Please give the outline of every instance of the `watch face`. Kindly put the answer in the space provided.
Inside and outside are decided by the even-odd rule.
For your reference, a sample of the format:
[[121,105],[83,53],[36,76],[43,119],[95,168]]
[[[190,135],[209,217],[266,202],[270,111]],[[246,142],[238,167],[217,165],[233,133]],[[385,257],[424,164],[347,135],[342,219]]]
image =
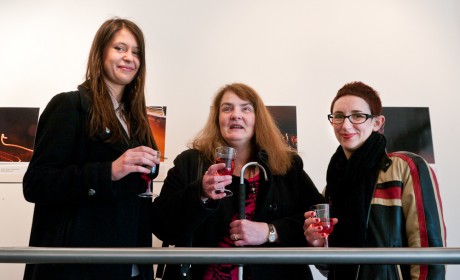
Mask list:
[[270,243],[272,243],[276,241],[276,236],[274,226],[271,224],[269,224],[269,232],[268,239]]

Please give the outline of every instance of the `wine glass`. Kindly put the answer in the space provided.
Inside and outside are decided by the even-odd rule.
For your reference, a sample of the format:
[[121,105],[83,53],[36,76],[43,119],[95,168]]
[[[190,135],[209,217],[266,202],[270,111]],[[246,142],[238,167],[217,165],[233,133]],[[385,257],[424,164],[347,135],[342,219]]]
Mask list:
[[[149,169],[150,169],[150,173],[146,174],[147,173],[141,173],[141,178],[145,180],[147,183],[147,188],[145,192],[140,194],[139,193],[139,197],[148,198],[156,197],[159,195],[157,195],[152,192],[153,184],[153,179],[157,177],[159,172],[159,164],[158,164],[151,167],[149,166],[143,166],[145,167]],[[157,153],[156,157],[159,158],[161,157],[161,154],[158,150]]]
[[322,230],[318,232],[320,233],[324,233],[325,235],[324,243],[324,247],[329,247],[328,241],[328,237],[329,235],[333,230],[334,224],[333,226],[332,218],[330,218],[329,205],[330,204],[317,204],[313,206],[313,210],[315,211],[316,215],[317,218],[321,221],[313,226],[322,226]]
[[[230,147],[217,147],[215,150],[215,162],[216,164],[221,163],[225,163],[225,167],[217,171],[220,176],[228,175],[232,175],[233,174],[236,155],[236,151],[234,148]],[[233,192],[229,190],[224,188],[220,190],[215,190],[216,194],[222,193],[222,192],[226,193],[227,198],[228,197],[233,195]]]

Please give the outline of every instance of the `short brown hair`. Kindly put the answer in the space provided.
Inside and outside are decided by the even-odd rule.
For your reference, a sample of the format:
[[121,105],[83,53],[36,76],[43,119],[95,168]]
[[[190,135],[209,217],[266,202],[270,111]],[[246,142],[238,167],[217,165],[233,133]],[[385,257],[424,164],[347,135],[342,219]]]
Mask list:
[[333,114],[333,107],[335,103],[339,98],[344,96],[351,95],[359,97],[365,100],[368,104],[371,110],[371,114],[376,115],[381,115],[382,111],[382,105],[381,100],[377,91],[376,91],[371,87],[359,81],[355,81],[357,82],[353,82],[345,84],[337,93],[331,104],[330,111]]

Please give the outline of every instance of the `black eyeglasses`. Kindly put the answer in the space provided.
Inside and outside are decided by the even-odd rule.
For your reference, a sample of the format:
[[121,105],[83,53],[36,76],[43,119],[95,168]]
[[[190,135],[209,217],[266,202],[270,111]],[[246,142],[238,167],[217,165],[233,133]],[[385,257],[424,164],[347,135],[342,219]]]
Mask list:
[[356,113],[346,116],[342,114],[329,114],[328,117],[329,121],[333,124],[342,124],[346,117],[353,124],[361,124],[365,122],[370,118],[378,117],[375,115],[361,113]]

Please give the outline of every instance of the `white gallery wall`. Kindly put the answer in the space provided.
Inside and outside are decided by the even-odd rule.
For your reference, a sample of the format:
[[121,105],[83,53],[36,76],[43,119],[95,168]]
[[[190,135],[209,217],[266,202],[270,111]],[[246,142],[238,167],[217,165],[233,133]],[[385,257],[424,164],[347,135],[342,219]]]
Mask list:
[[[339,88],[347,82],[361,80],[380,92],[384,106],[429,107],[431,119],[437,175],[441,188],[449,247],[460,247],[460,221],[456,215],[460,193],[457,164],[460,154],[458,147],[460,136],[458,119],[460,84],[460,2],[456,0],[358,0],[340,1],[292,0],[286,1],[264,0],[219,1],[215,0],[121,1],[2,0],[0,4],[0,107],[40,107],[40,114],[52,96],[60,92],[73,90],[83,81],[88,53],[94,34],[103,21],[114,16],[131,19],[143,29],[147,46],[147,79],[146,91],[148,105],[167,105],[166,155],[169,159],[162,165],[167,168],[205,122],[213,94],[223,85],[234,82],[245,82],[259,92],[267,105],[297,105],[298,149],[304,161],[305,169],[320,190],[324,187],[327,164],[338,144],[326,117],[331,100]],[[21,183],[0,183],[0,247],[27,247],[33,209],[33,205],[23,200]],[[22,279],[23,264],[0,264],[0,279]],[[458,279],[459,267],[449,264],[447,279]],[[315,278],[324,279],[316,271]]]

